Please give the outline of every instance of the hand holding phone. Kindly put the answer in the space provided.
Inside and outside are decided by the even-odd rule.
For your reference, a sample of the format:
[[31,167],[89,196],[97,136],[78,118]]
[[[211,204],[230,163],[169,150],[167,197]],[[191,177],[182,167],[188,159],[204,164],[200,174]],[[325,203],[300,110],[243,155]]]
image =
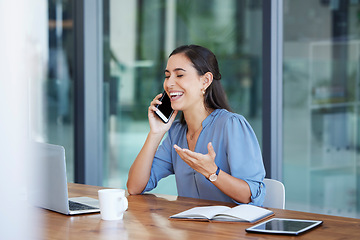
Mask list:
[[162,94],[161,98],[159,100],[163,103],[155,106],[159,109],[156,112],[155,110],[156,115],[165,123],[167,123],[171,117],[174,111],[171,107],[171,102],[169,97],[166,92],[165,90]]

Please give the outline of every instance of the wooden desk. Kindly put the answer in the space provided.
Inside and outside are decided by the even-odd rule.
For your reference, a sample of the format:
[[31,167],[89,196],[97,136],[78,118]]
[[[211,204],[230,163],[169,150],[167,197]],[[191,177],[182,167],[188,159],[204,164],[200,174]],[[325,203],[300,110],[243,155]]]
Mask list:
[[[323,225],[311,231],[297,237],[274,235],[246,233],[244,229],[254,224],[246,223],[226,223],[168,220],[169,216],[196,206],[217,205],[222,205],[235,206],[234,204],[165,195],[149,195],[140,195],[128,196],[129,206],[128,210],[124,215],[124,219],[117,221],[105,221],[101,220],[100,214],[93,214],[74,216],[67,216],[54,212],[41,209],[36,209],[40,214],[36,215],[41,218],[39,222],[39,228],[43,233],[42,239],[84,239],[88,240],[95,239],[139,239],[143,240],[148,239],[224,239],[299,239],[360,239],[360,219],[347,218],[278,209],[272,209],[276,217],[323,220]],[[102,189],[99,187],[69,183],[69,193],[70,197],[86,196],[97,198],[97,190]]]

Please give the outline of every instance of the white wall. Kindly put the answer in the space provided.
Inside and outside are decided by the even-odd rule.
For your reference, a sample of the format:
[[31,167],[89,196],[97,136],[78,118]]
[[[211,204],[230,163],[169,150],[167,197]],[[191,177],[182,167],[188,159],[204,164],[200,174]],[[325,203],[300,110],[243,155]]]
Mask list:
[[47,2],[43,0],[35,0],[29,1],[25,0],[11,1],[0,0],[0,106],[0,159],[1,163],[0,172],[0,204],[1,208],[0,221],[0,238],[5,240],[10,239],[40,239],[35,231],[39,218],[35,215],[36,211],[27,204],[27,175],[31,169],[28,163],[31,155],[28,147],[29,125],[29,101],[30,83],[33,78],[43,75],[41,70],[47,55],[46,37],[47,25]]

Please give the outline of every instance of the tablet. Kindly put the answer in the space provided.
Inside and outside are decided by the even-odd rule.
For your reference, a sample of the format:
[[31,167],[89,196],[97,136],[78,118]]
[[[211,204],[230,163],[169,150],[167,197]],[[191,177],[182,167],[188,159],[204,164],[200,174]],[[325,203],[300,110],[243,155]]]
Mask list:
[[291,219],[277,218],[273,218],[271,219],[266,221],[258,224],[246,229],[247,232],[256,233],[265,233],[278,234],[297,235],[304,232],[309,230],[323,223],[320,221],[313,220]]

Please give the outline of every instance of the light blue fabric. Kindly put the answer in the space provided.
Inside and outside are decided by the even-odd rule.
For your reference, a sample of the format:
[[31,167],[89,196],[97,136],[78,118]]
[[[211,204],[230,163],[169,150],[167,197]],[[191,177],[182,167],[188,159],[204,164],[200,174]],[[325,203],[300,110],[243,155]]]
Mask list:
[[[216,109],[202,123],[203,128],[196,143],[195,152],[206,154],[208,153],[207,144],[211,141],[216,154],[215,163],[223,171],[247,182],[251,190],[251,204],[262,206],[265,194],[265,185],[262,183],[265,176],[265,171],[260,148],[256,136],[249,124],[243,116],[229,112],[223,109]],[[176,143],[179,147],[189,149],[186,138],[187,126],[182,124],[177,120],[173,124],[169,130],[167,136],[157,150],[152,166],[150,179],[143,192],[149,191],[155,188],[161,179],[171,174],[175,174],[178,193],[179,196],[238,203],[223,193],[202,175],[194,170],[181,159],[172,146]]]

